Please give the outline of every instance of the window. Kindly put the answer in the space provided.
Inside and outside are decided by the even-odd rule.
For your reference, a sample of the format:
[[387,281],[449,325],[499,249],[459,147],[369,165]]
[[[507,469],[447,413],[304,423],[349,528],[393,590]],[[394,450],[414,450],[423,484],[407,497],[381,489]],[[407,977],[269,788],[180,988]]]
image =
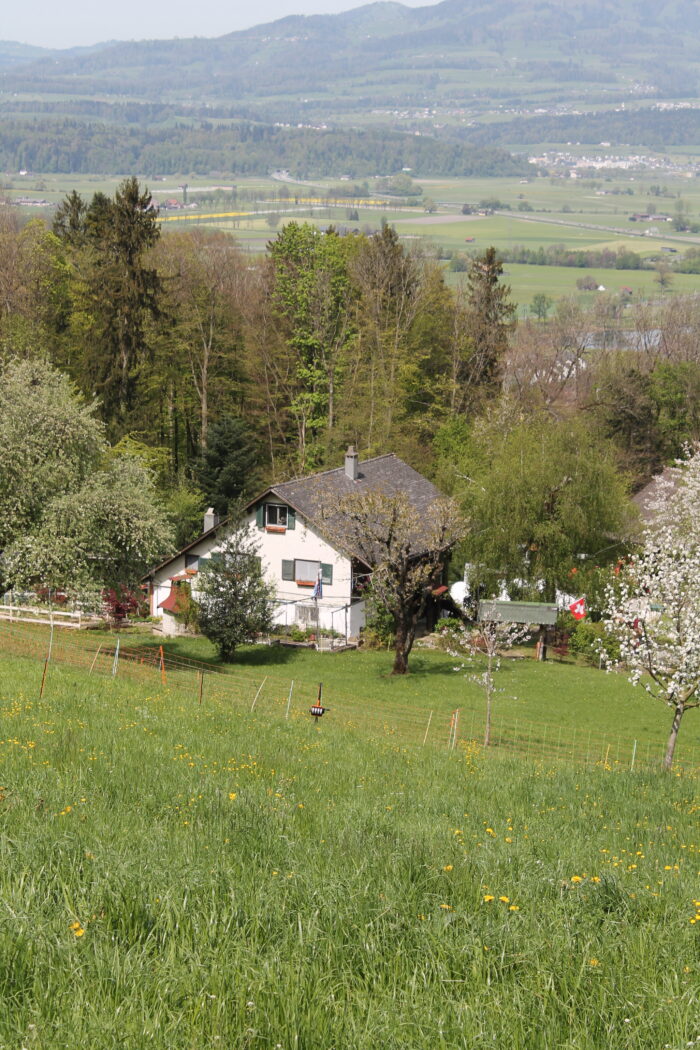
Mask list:
[[299,586],[315,587],[320,571],[322,585],[333,585],[333,565],[302,559],[290,560],[282,560],[282,571],[281,576],[283,581],[294,582]]
[[255,509],[255,517],[257,528],[272,532],[281,532],[295,530],[296,517],[294,509],[284,504],[260,502]]
[[287,507],[283,505],[273,504],[266,504],[266,514],[265,523],[268,528],[274,528],[287,529],[288,517]]
[[185,569],[197,569],[199,562],[199,557],[195,555],[187,554],[185,556]]
[[297,559],[295,562],[295,577],[297,584],[314,586],[318,578],[320,567],[320,562]]

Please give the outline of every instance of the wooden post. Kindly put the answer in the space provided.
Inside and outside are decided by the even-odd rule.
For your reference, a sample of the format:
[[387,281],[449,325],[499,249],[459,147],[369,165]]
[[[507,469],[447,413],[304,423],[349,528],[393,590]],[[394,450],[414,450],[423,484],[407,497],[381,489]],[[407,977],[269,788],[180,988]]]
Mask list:
[[456,745],[456,742],[458,734],[458,730],[460,710],[458,708],[455,712],[454,729],[452,747],[453,750]]
[[290,707],[293,693],[294,682],[292,679],[290,686],[288,700],[286,709],[285,720],[288,720],[289,718]]
[[101,642],[97,649],[89,670],[89,674],[91,674],[93,670],[101,649]]
[[164,652],[163,647],[161,644],[159,648],[160,660],[161,682],[163,686],[167,685],[166,673],[164,659]]
[[49,662],[48,657],[45,661],[43,671],[40,690],[39,699],[41,700],[43,697],[44,688],[47,671],[48,663]]
[[199,673],[199,704],[201,707],[203,695],[203,680],[204,678],[202,669]]
[[423,747],[426,743],[430,726],[433,714],[432,709],[430,712],[428,721],[423,740]]
[[631,762],[630,771],[634,770],[635,761],[637,748],[637,740],[635,740],[634,743]]

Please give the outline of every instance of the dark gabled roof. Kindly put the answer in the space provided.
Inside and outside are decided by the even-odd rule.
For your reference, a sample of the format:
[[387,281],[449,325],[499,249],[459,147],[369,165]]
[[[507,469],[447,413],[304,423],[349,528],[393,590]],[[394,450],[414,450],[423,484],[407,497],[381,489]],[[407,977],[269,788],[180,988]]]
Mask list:
[[268,492],[288,504],[310,521],[318,523],[339,500],[350,495],[368,492],[380,492],[389,496],[403,494],[415,510],[421,515],[427,512],[431,504],[443,496],[433,484],[394,454],[386,454],[359,463],[357,480],[352,480],[342,467],[272,486]]
[[[342,498],[355,493],[380,492],[389,496],[403,493],[419,516],[427,515],[430,505],[443,496],[434,485],[398,457],[392,453],[359,462],[357,481],[346,475],[345,466],[271,486],[248,503],[245,509],[249,511],[271,496],[287,504],[318,528],[323,533],[322,517]],[[225,517],[215,526],[202,534],[189,544],[150,570],[142,579],[147,580],[156,572],[225,526],[229,519]]]

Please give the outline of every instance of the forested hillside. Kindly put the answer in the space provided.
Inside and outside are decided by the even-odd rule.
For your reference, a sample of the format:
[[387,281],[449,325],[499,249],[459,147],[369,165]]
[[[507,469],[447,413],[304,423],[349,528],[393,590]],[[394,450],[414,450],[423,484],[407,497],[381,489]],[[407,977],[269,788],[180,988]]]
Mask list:
[[367,130],[290,129],[252,123],[214,124],[210,120],[198,121],[196,126],[172,125],[167,119],[156,127],[128,122],[123,125],[40,118],[33,120],[7,120],[0,123],[0,168],[50,173],[137,172],[148,175],[223,171],[239,175],[264,174],[277,169],[291,169],[299,179],[344,174],[354,177],[397,172],[409,167],[416,175],[524,175],[532,168],[524,157],[515,157],[503,149],[437,141],[431,137]]
[[446,0],[433,6],[408,8],[396,3],[374,3],[337,15],[295,16],[220,37],[115,43],[57,53],[0,44],[0,167],[53,171],[261,173],[275,167],[287,167],[299,176],[387,174],[408,166],[421,175],[502,174],[522,171],[523,160],[481,150],[549,142],[606,142],[635,146],[693,145],[698,135],[696,111],[652,108],[656,100],[693,100],[700,90],[700,11],[688,0],[655,4],[593,0],[516,0],[486,5],[482,0]]

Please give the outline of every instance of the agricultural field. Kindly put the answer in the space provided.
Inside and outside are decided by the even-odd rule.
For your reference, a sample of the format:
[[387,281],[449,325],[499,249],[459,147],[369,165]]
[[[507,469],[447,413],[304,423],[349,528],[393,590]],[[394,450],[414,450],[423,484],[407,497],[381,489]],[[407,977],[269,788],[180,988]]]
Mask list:
[[[349,201],[340,205],[323,206],[314,193],[326,193],[339,183],[321,179],[315,186],[264,179],[211,178],[183,176],[148,183],[157,203],[172,198],[182,200],[185,182],[190,203],[205,195],[197,211],[164,211],[163,231],[206,225],[230,232],[245,251],[258,255],[288,220],[311,221],[324,228],[331,224],[343,229],[371,232],[387,221],[393,224],[406,243],[418,243],[439,254],[480,253],[493,244],[501,253],[517,245],[532,249],[562,244],[573,250],[629,249],[650,260],[675,258],[689,248],[700,247],[700,234],[674,232],[670,222],[629,223],[629,214],[646,212],[673,215],[680,201],[691,219],[700,220],[700,180],[638,174],[634,176],[601,176],[589,179],[541,178],[417,179],[425,198],[432,198],[438,210],[427,215],[422,206],[404,207],[399,200]],[[586,305],[596,296],[576,289],[576,280],[584,274],[595,276],[610,292],[630,288],[642,298],[660,294],[653,270],[580,270],[576,268],[507,264],[507,279],[521,316],[526,316],[533,295],[541,292],[555,299],[573,295]],[[113,194],[121,178],[97,176],[33,175],[7,177],[5,183],[8,197],[37,196],[55,206],[72,188],[89,198],[96,191]],[[700,290],[698,275],[676,274],[667,291],[676,294],[693,294]],[[464,202],[474,207],[489,199],[503,205],[495,215],[461,215]],[[22,208],[24,216],[51,219],[52,208]],[[226,198],[214,203],[208,198],[218,190]],[[448,281],[456,283],[460,276],[447,271]],[[230,200],[233,187],[238,197]]]
[[[690,769],[669,775],[611,760],[576,764],[485,750],[466,737],[457,746],[406,744],[389,727],[394,705],[451,705],[474,686],[452,671],[441,654],[419,653],[406,683],[387,679],[387,654],[291,652],[280,665],[241,656],[246,671],[311,682],[323,672],[331,712],[316,725],[301,706],[284,720],[284,697],[259,708],[233,702],[220,685],[241,667],[208,687],[201,703],[171,675],[168,680],[84,670],[52,660],[40,701],[41,660],[13,655],[3,643],[0,708],[2,894],[0,1046],[57,1049],[234,1047],[269,1048],[461,1047],[680,1048],[700,1039],[697,994],[700,973],[697,815],[699,781]],[[597,717],[633,727],[666,719],[616,678],[585,668],[511,660],[507,685],[555,726],[561,717],[581,731]],[[359,717],[347,722],[333,696],[345,691],[385,712],[386,727],[364,732]],[[179,642],[177,651],[211,660],[202,643]]]

